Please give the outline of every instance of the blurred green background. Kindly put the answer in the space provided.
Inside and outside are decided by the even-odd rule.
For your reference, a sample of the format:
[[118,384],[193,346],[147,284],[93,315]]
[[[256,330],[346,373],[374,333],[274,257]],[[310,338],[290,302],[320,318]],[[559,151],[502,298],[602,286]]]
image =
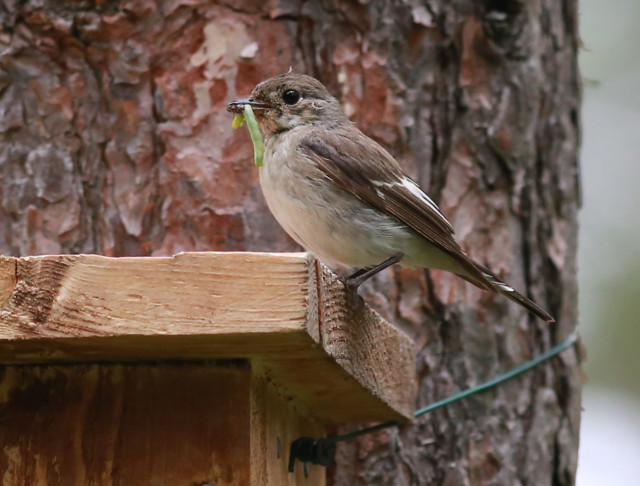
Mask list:
[[581,226],[579,261],[580,296],[580,330],[587,348],[585,398],[577,486],[640,486],[640,313],[640,0],[618,0],[614,2],[599,0],[581,0],[580,7],[583,48],[580,57],[584,88],[583,119],[582,175],[584,203],[580,218]]

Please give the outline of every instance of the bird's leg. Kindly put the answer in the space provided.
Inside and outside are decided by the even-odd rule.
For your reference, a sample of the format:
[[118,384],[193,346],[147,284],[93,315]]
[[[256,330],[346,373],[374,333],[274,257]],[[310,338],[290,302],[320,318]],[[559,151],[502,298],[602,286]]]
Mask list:
[[359,269],[351,275],[345,278],[339,279],[346,285],[353,288],[357,288],[368,279],[391,265],[398,263],[404,255],[400,254],[391,257],[379,264],[370,268]]

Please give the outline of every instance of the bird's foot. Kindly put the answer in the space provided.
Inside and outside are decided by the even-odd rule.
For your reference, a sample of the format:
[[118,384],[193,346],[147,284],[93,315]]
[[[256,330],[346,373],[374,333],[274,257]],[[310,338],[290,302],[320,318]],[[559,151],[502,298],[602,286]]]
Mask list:
[[392,265],[401,261],[403,254],[398,255],[394,255],[381,263],[373,267],[361,269],[358,270],[348,277],[338,277],[341,282],[346,286],[354,290],[355,290],[363,283],[374,275]]

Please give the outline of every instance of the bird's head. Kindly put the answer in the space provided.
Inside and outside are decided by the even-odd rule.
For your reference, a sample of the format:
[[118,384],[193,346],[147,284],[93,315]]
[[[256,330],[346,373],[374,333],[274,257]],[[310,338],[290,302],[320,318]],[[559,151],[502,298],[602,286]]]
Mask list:
[[346,120],[345,116],[338,101],[329,93],[322,83],[310,76],[301,74],[285,73],[266,80],[258,84],[252,92],[250,98],[232,101],[228,105],[228,111],[241,114],[246,104],[251,106],[262,131],[267,136],[305,125],[320,123],[327,129]]

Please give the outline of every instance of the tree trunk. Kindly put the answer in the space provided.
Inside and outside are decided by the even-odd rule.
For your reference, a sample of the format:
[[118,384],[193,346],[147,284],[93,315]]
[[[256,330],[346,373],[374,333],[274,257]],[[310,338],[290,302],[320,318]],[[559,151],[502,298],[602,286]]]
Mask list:
[[[192,250],[293,250],[297,248],[270,216],[260,191],[247,132],[232,130],[225,103],[236,96],[246,96],[258,81],[289,69],[318,76],[341,101],[352,120],[392,152],[449,217],[464,249],[557,316],[557,325],[543,323],[504,298],[491,296],[446,273],[392,268],[364,287],[365,300],[415,338],[419,349],[417,376],[420,384],[419,407],[490,378],[550,347],[572,332],[576,324],[576,276],[577,212],[580,201],[578,166],[580,84],[577,63],[577,9],[576,0],[347,1],[273,0],[269,2],[181,0],[158,3],[148,0],[54,2],[29,0],[5,2],[0,8],[0,195],[1,252],[12,255],[89,252],[110,255],[163,255]],[[450,405],[399,429],[379,433],[339,446],[337,465],[328,470],[333,485],[565,485],[574,484],[580,420],[580,355],[571,351],[498,388]]]

